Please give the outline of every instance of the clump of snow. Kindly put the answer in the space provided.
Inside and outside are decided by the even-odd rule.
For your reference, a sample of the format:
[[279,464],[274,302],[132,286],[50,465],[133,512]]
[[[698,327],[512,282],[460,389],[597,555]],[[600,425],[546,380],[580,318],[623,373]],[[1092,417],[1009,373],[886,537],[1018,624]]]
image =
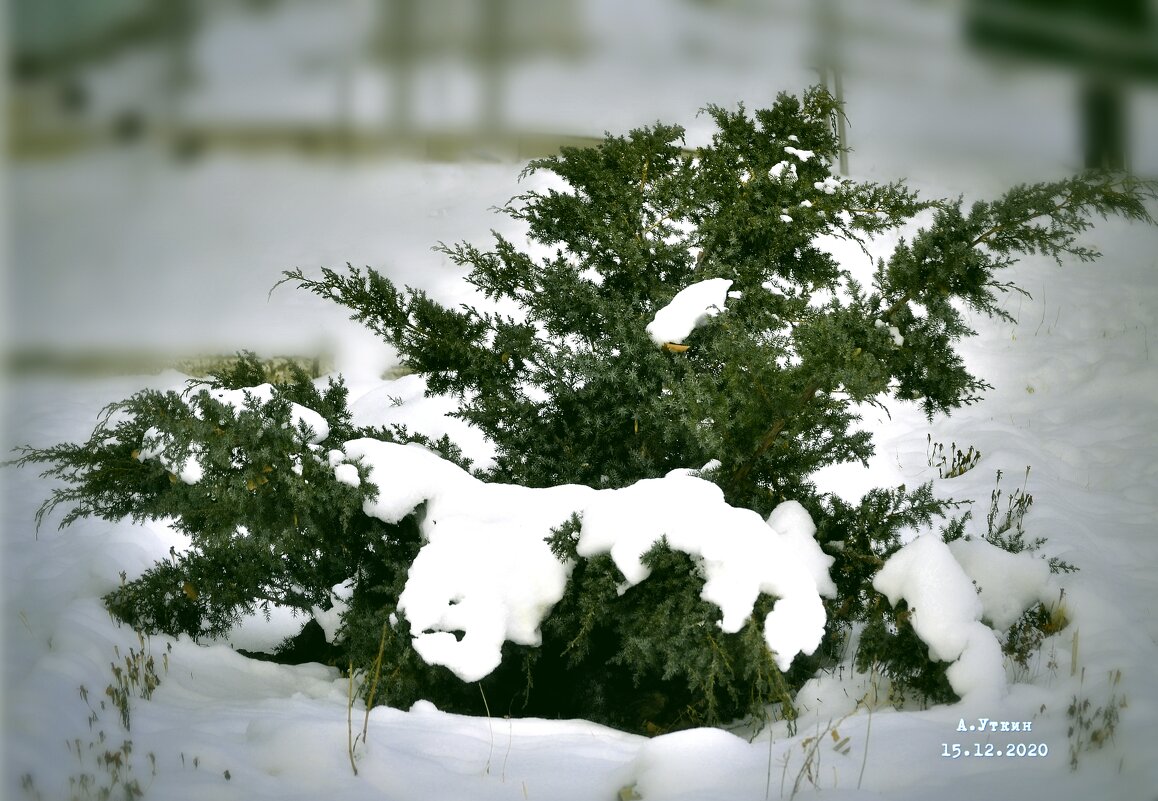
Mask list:
[[767,519],[767,525],[779,532],[790,544],[799,561],[799,566],[809,573],[821,594],[827,597],[834,597],[837,590],[829,575],[829,568],[834,560],[818,547],[815,540],[816,526],[807,510],[798,501],[784,501],[775,508]]
[[797,653],[811,654],[822,640],[826,618],[820,596],[836,593],[826,569],[831,562],[812,538],[813,522],[798,504],[774,513],[771,526],[753,512],[728,506],[718,486],[680,470],[621,489],[597,490],[575,484],[539,489],[484,483],[422,447],[362,439],[345,443],[346,457],[364,464],[379,495],[363,504],[366,513],[392,523],[426,503],[420,526],[426,542],[412,565],[398,606],[412,626],[415,650],[429,663],[447,666],[466,682],[482,679],[500,664],[503,641],[533,646],[541,643],[540,623],[562,596],[572,566],[555,558],[545,539],[574,512],[583,518],[576,551],[585,558],[608,552],[631,587],[649,577],[642,556],[660,541],[697,559],[706,576],[702,597],[721,608],[720,629],[736,633],[748,619],[761,591],[779,598],[764,622],[765,639],[785,671]]
[[784,151],[794,155],[802,161],[806,161],[814,156],[814,151],[800,149],[790,146],[785,146]]
[[436,441],[446,435],[460,447],[476,468],[485,469],[494,463],[495,447],[478,428],[463,420],[450,416],[458,407],[461,401],[448,395],[428,394],[426,378],[419,374],[409,374],[393,380],[382,381],[350,402],[351,422],[358,427],[381,427],[404,426],[409,432],[425,435]]
[[899,347],[904,345],[904,338],[900,333],[899,329],[895,326],[889,325],[884,321],[879,319],[875,321],[875,327],[879,329],[887,329],[895,345]]
[[653,341],[660,345],[667,343],[680,343],[697,327],[720,312],[724,306],[732,280],[721,278],[713,278],[691,284],[676,294],[670,302],[656,313],[647,330]]
[[993,631],[982,623],[974,621],[964,629],[965,645],[958,659],[946,670],[946,676],[953,690],[964,699],[977,700],[1001,699],[1007,692],[1004,659],[1000,645]]
[[[737,632],[748,618],[759,593],[764,592],[780,598],[765,621],[765,637],[781,668],[786,670],[797,653],[812,653],[823,635],[825,615],[819,596],[836,593],[826,572],[831,561],[811,537],[812,519],[786,514],[777,519],[785,530],[772,529],[753,512],[728,506],[718,486],[677,470],[662,479],[643,480],[623,489],[601,491],[585,508],[577,553],[585,557],[608,552],[630,587],[645,580],[650,572],[641,559],[662,538],[670,547],[698,558],[707,578],[701,596],[720,607],[723,616],[718,625],[726,632]],[[812,569],[823,564],[822,577]]]
[[377,497],[363,501],[363,512],[389,523],[397,523],[413,511],[421,502],[437,500],[439,486],[462,482],[462,476],[470,476],[466,472],[427,449],[415,444],[397,445],[370,438],[347,441],[343,446],[346,459],[361,460],[369,470],[369,480],[379,488]]
[[780,161],[769,170],[769,176],[774,179],[783,179],[791,181],[795,181],[797,178],[796,164],[788,161]]
[[783,222],[788,223],[792,223],[793,219],[790,215],[782,213],[778,218]]
[[954,692],[963,697],[979,693],[987,697],[1000,696],[1005,689],[1005,673],[1001,651],[994,632],[980,621],[984,613],[983,604],[972,581],[955,558],[948,545],[937,534],[925,533],[904,546],[887,561],[873,580],[873,586],[895,606],[903,598],[908,604],[914,631],[928,647],[930,659],[955,663],[946,673]]
[[822,181],[814,182],[813,187],[828,194],[834,194],[841,186],[841,182],[837,179],[831,176],[829,176]]
[[156,427],[151,427],[144,432],[142,444],[137,453],[136,458],[143,463],[151,459],[157,459],[166,470],[178,477],[183,483],[191,485],[198,483],[204,475],[204,469],[194,449],[190,450],[183,460],[173,459],[165,454],[166,449],[170,446],[172,440]]
[[356,487],[360,486],[360,478],[356,466],[349,463],[344,463],[334,466],[334,472],[336,480],[349,486]]
[[504,640],[532,646],[540,643],[539,622],[562,596],[570,568],[553,555],[544,539],[594,490],[576,485],[534,490],[512,485],[486,484],[420,446],[388,443],[373,439],[347,441],[345,448],[348,458],[361,461],[369,472],[368,479],[378,487],[378,498],[364,502],[364,512],[387,522],[396,522],[426,503],[420,526],[426,542],[411,567],[398,607],[412,625],[414,648],[427,663],[445,665],[467,683],[482,679],[499,665]]
[[354,582],[352,579],[331,588],[331,605],[329,609],[324,609],[320,607],[313,607],[311,611],[314,619],[322,628],[327,642],[333,643],[342,622],[342,618],[348,607],[348,603],[353,593],[354,587]]
[[1047,603],[1054,599],[1048,585],[1050,574],[1046,561],[1028,552],[1011,553],[982,539],[960,539],[949,544],[949,549],[966,574],[976,583],[983,610],[983,618],[989,621],[996,630],[1006,630],[1029,608],[1038,601]]

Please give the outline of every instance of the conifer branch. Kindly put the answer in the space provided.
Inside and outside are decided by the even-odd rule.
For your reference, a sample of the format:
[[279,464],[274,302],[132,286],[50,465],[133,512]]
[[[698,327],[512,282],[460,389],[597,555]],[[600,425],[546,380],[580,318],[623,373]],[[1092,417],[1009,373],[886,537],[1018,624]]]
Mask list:
[[[790,417],[781,417],[773,423],[761,438],[752,454],[735,470],[730,478],[730,487],[737,487],[745,482],[757,462],[775,443],[790,421]],[[820,382],[814,380],[807,385],[805,389],[800,395],[797,402],[798,407],[802,408],[811,402],[821,387]]]

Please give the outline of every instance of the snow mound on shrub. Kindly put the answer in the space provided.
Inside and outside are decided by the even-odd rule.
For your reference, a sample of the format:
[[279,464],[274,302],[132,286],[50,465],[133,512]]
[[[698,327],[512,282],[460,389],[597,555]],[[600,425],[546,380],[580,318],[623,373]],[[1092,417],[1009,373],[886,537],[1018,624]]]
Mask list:
[[873,580],[873,586],[895,606],[902,598],[908,602],[914,631],[929,648],[930,659],[955,663],[946,672],[952,689],[961,697],[979,694],[989,697],[1002,695],[1006,683],[1002,652],[994,630],[980,621],[984,618],[1003,631],[1036,601],[1048,599],[1048,565],[1028,553],[1012,554],[982,540],[961,540],[948,544],[932,533],[919,536],[889,558]]
[[823,634],[826,617],[819,595],[836,595],[827,570],[833,559],[822,552],[812,536],[815,529],[804,508],[793,502],[798,512],[771,516],[785,527],[769,537],[769,525],[752,511],[728,506],[718,486],[680,470],[659,479],[642,480],[626,488],[598,491],[582,513],[583,525],[577,551],[584,558],[608,552],[631,586],[645,580],[649,573],[641,557],[663,538],[671,548],[697,557],[706,578],[701,597],[719,607],[724,615],[718,625],[729,634],[740,630],[750,615],[761,591],[780,598],[765,620],[765,638],[781,669],[786,671],[796,653],[812,653]]
[[576,550],[584,558],[608,552],[631,586],[648,578],[641,557],[660,540],[698,560],[706,578],[701,597],[721,608],[720,629],[737,632],[749,617],[761,591],[779,598],[764,622],[764,636],[780,667],[786,670],[797,653],[811,654],[822,640],[826,618],[820,595],[836,594],[826,569],[831,562],[812,537],[813,523],[799,504],[788,504],[766,522],[753,512],[728,506],[718,486],[682,471],[610,491],[570,485],[539,489],[485,483],[422,447],[361,438],[344,444],[347,459],[361,463],[378,489],[378,497],[364,502],[365,513],[393,524],[426,503],[419,523],[426,542],[412,565],[398,607],[410,623],[415,649],[428,664],[445,665],[466,682],[478,681],[499,666],[503,641],[532,646],[541,644],[540,623],[562,597],[572,565],[557,560],[545,539],[574,512],[583,518]]
[[1010,553],[982,539],[961,540],[949,543],[949,549],[964,571],[977,585],[983,619],[988,620],[996,630],[1005,631],[1029,608],[1038,601],[1049,603],[1052,597],[1049,587],[1049,564],[1030,552]]

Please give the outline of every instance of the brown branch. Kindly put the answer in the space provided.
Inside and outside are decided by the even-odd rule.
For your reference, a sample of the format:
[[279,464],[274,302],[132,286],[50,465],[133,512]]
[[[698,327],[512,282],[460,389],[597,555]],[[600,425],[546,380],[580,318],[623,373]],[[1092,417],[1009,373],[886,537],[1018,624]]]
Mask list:
[[970,241],[969,246],[974,247],[987,241],[994,235],[1009,227],[1011,224],[1022,225],[1040,216],[1051,215],[1069,206],[1075,198],[1071,192],[1061,202],[1054,205],[1052,209],[1035,213],[1007,223],[997,223]]
[[[734,488],[747,479],[758,459],[770,449],[789,422],[790,418],[786,416],[780,418],[773,423],[760,440],[754,453],[739,466],[733,473],[729,481],[729,486]],[[821,387],[820,383],[814,380],[809,383],[801,394],[798,403],[798,407],[802,408],[811,402]]]

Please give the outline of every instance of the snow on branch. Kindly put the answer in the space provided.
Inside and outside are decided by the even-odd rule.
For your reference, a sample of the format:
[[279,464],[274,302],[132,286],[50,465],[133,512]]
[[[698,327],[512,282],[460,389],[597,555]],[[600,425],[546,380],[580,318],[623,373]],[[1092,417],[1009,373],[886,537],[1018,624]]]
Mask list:
[[[983,540],[962,540],[947,544],[937,535],[928,532],[910,542],[889,558],[872,583],[894,606],[903,598],[910,608],[913,630],[928,647],[931,660],[953,662],[946,675],[954,691],[961,697],[994,698],[1005,693],[1006,679],[1001,648],[994,629],[1005,630],[1037,600],[1048,602],[1053,593],[1048,587],[1049,572],[1045,562],[1028,553],[1011,554]],[[981,621],[988,620],[994,628]]]
[[723,310],[732,279],[713,278],[691,284],[676,294],[666,306],[656,312],[653,320],[646,328],[655,344],[680,343],[697,327]]
[[620,489],[598,490],[574,484],[538,489],[483,482],[422,447],[360,438],[344,444],[346,459],[360,463],[379,490],[377,497],[363,503],[366,514],[395,523],[425,503],[420,524],[425,543],[413,563],[397,607],[410,623],[415,649],[427,663],[445,665],[466,682],[478,681],[499,666],[504,640],[536,647],[541,641],[540,624],[562,596],[573,565],[556,559],[546,540],[552,531],[577,511],[583,521],[576,550],[584,558],[608,552],[625,577],[624,591],[649,576],[641,558],[658,541],[694,557],[706,580],[701,596],[721,609],[720,629],[736,633],[750,617],[760,592],[778,598],[764,622],[764,636],[780,667],[786,670],[797,653],[811,654],[820,643],[827,618],[820,597],[836,594],[827,570],[832,560],[816,544],[812,520],[800,505],[790,501],[777,508],[767,522],[754,512],[729,506],[716,485],[681,470]]
[[[190,485],[198,484],[204,476],[204,467],[200,458],[201,450],[195,446],[188,453],[175,458],[170,453],[174,445],[173,439],[154,425],[147,429],[134,457],[143,463],[153,458],[184,483]],[[231,408],[239,414],[251,403],[267,404],[275,398],[275,388],[269,382],[257,386],[238,389],[213,388],[200,390],[218,402]],[[303,424],[309,429],[308,444],[315,445],[329,437],[330,427],[326,419],[315,410],[290,402],[290,421],[295,428]],[[202,414],[200,408],[194,408],[193,415],[200,418]]]

